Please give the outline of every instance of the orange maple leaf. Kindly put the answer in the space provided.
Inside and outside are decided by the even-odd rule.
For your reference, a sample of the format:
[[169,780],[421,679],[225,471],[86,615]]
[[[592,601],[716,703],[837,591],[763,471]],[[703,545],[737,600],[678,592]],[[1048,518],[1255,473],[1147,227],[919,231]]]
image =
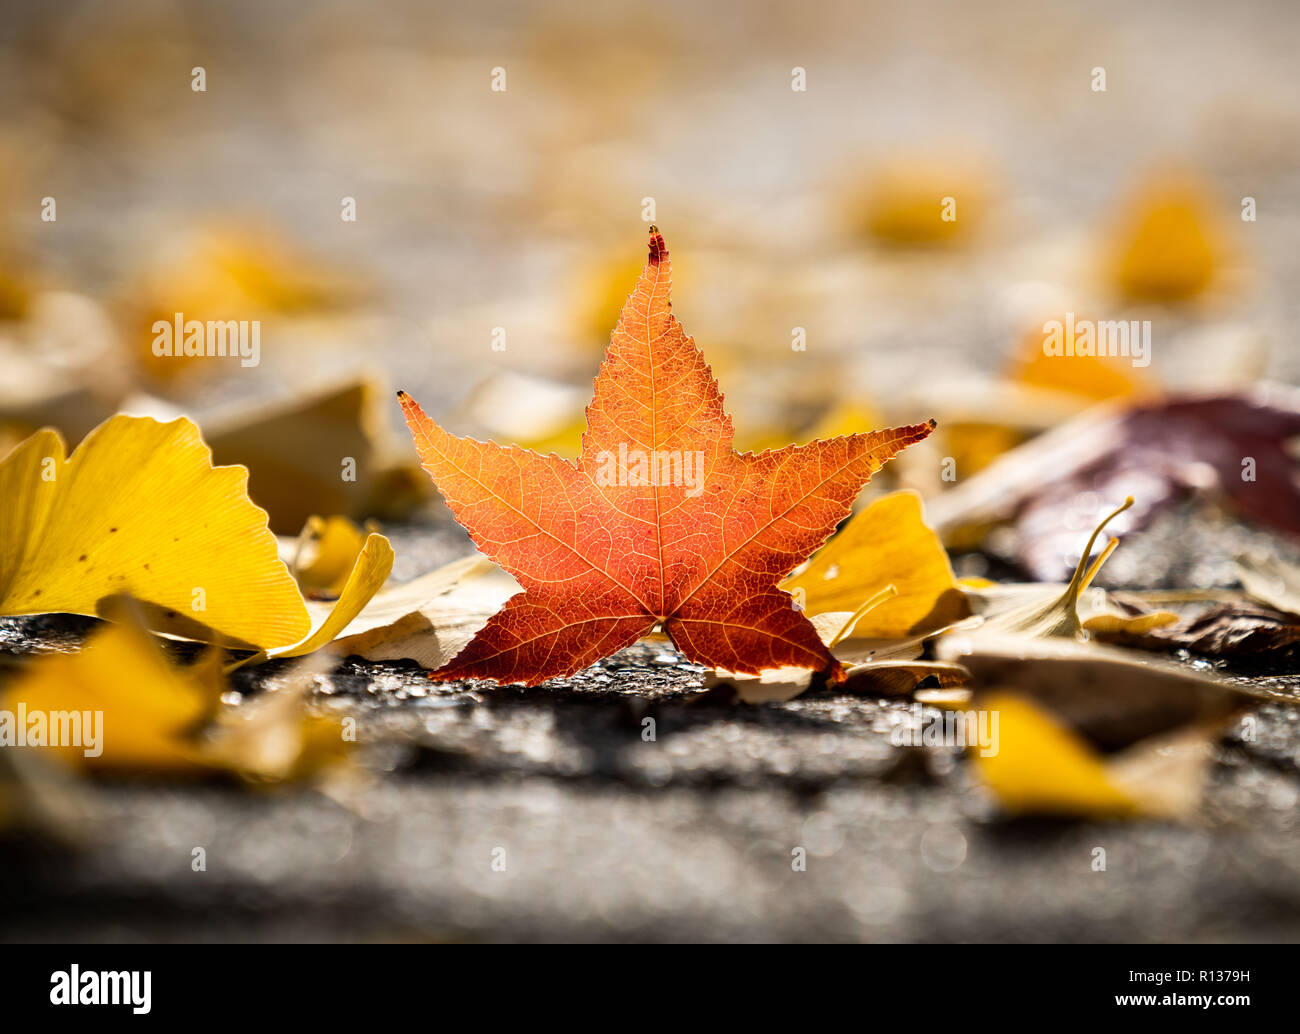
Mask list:
[[744,674],[781,666],[824,670],[837,681],[843,677],[838,663],[778,582],[830,536],[865,483],[893,455],[930,434],[934,421],[757,453],[734,452],[732,424],[710,367],[671,312],[669,254],[658,228],[651,227],[648,261],[617,322],[586,413],[587,427],[577,461],[451,435],[431,420],[408,394],[398,393],[421,460],[455,516],[481,551],[513,575],[522,587],[459,654],[431,675],[435,679],[481,678],[528,685],[571,674],[629,645],[659,625],[690,662]]

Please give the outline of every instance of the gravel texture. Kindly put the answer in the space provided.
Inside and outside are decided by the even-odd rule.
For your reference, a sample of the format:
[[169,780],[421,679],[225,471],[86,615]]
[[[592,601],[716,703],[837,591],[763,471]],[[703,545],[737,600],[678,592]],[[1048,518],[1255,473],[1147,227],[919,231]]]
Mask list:
[[[1259,706],[1255,742],[1221,741],[1200,815],[1190,824],[1008,821],[1000,817],[956,749],[894,747],[888,734],[905,702],[821,693],[783,704],[732,707],[701,697],[702,674],[668,647],[647,642],[538,690],[430,682],[414,665],[347,660],[320,681],[314,706],[357,719],[364,778],[330,792],[102,783],[94,787],[93,815],[76,850],[20,839],[1,852],[0,910],[6,939],[831,940],[1289,940],[1300,934],[1300,704],[1300,679],[1281,669],[1241,677],[1270,688],[1277,700]],[[42,618],[0,621],[0,646],[10,655],[76,642],[90,619]],[[459,531],[440,525],[394,531],[400,553],[426,560],[459,547]],[[237,684],[247,694],[285,667],[277,663],[240,674]],[[207,871],[189,868],[195,846],[207,850]],[[792,868],[795,848],[805,849],[806,872]],[[1106,871],[1093,871],[1096,848],[1105,849]]]

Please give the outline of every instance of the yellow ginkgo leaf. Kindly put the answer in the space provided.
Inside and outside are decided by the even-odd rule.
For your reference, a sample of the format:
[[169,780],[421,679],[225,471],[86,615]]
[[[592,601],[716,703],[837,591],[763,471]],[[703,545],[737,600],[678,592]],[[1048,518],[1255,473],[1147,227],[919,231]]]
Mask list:
[[1113,754],[1103,755],[1093,744],[1058,716],[1014,692],[998,690],[975,695],[979,707],[996,716],[994,749],[971,752],[980,775],[1008,813],[1093,818],[1122,818],[1140,816],[1186,819],[1199,807],[1211,754],[1211,743],[1223,719],[1200,722],[1142,738]]
[[1140,802],[1114,784],[1101,757],[1086,741],[1027,700],[1011,693],[994,692],[980,698],[980,707],[997,716],[996,748],[991,751],[972,751],[979,773],[1005,810],[1014,814],[1045,814],[1094,817],[1129,816],[1140,811]]
[[[1051,353],[1044,345],[1047,334],[1040,328],[1034,328],[1024,338],[1011,375],[1013,380],[1023,385],[1081,396],[1087,399],[1100,400],[1114,398],[1151,397],[1158,393],[1155,385],[1134,364],[1131,358],[1122,356],[1075,354],[1073,337],[1067,337],[1072,346],[1066,354]],[[1087,322],[1071,313],[1057,314],[1052,323],[1058,326],[1063,334],[1072,335],[1075,324],[1082,325]],[[1115,325],[1128,335],[1128,324],[1116,321]],[[1102,325],[1094,322],[1088,326]]]
[[310,630],[310,618],[293,579],[281,561],[264,512],[250,501],[246,491],[247,471],[239,467],[216,467],[196,425],[184,418],[162,424],[150,418],[117,415],[93,430],[69,457],[59,434],[46,429],[23,441],[0,465],[0,614],[14,615],[56,612],[104,615],[115,600],[128,595],[138,601],[148,626],[159,631],[241,648],[271,648],[297,642]]
[[170,381],[180,376],[219,370],[222,366],[179,354],[160,356],[153,351],[155,322],[171,323],[178,313],[197,319],[262,319],[279,314],[297,314],[332,309],[355,300],[359,293],[352,278],[314,264],[305,252],[265,229],[228,221],[219,226],[202,227],[182,238],[161,242],[150,268],[142,272],[129,305],[130,325],[149,332],[133,336],[128,343],[141,368],[155,379]]
[[872,608],[856,625],[854,636],[885,638],[902,637],[947,626],[969,615],[969,608],[955,580],[949,559],[937,536],[924,523],[919,495],[906,490],[881,497],[856,515],[799,573],[783,582],[783,588],[800,600],[807,615],[836,611],[852,612],[891,583],[897,590],[897,596]]
[[280,686],[235,709],[221,708],[220,697],[226,687],[216,648],[186,668],[173,666],[140,626],[124,620],[99,629],[80,652],[39,658],[0,695],[0,745],[46,752],[78,769],[140,775],[201,777],[231,773],[259,783],[309,777],[345,755],[349,745],[337,720],[310,712],[305,706],[313,678],[327,662],[312,659],[290,674]]
[[1126,749],[1140,741],[1191,725],[1224,725],[1269,694],[1267,690],[1242,686],[1146,651],[1124,649],[1066,638],[1008,635],[977,628],[956,630],[937,639],[930,648],[937,659],[960,664],[970,672],[972,687],[1015,693],[1032,698],[1106,753]]
[[[216,715],[223,686],[215,649],[186,670],[172,667],[139,627],[114,622],[96,633],[81,652],[40,657],[0,695],[0,704],[16,725],[7,740],[0,724],[0,742],[35,749],[45,748],[77,766],[173,773],[203,769],[199,731]],[[43,725],[44,731],[38,742],[33,733]]]
[[1022,443],[1026,437],[1025,433],[1014,427],[985,422],[967,421],[957,421],[942,425],[945,454],[953,459],[953,471],[961,471],[964,477],[979,472],[988,466],[997,458]]
[[878,167],[852,205],[852,217],[861,232],[885,244],[910,246],[948,244],[964,237],[981,222],[988,204],[989,188],[986,174],[969,157],[912,155],[893,159]]
[[1116,226],[1111,260],[1113,280],[1123,293],[1138,300],[1175,301],[1193,297],[1206,289],[1224,266],[1225,248],[1220,227],[1214,217],[1213,203],[1203,186],[1184,175],[1168,175],[1148,181],[1127,201]]

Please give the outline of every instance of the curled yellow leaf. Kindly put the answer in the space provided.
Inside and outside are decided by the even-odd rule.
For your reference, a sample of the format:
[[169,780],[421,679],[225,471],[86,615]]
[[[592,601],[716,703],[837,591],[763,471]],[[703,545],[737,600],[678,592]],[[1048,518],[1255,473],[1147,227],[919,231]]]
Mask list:
[[265,657],[270,659],[303,656],[330,644],[356,618],[381,588],[391,572],[394,559],[394,552],[388,538],[373,532],[367,538],[342,588],[338,598],[307,637],[294,645],[269,651],[264,655],[249,658],[254,662]]
[[325,518],[314,516],[309,518],[297,540],[292,567],[296,580],[304,593],[326,597],[337,598],[342,592],[367,541],[367,529],[363,529],[346,517],[336,516]]

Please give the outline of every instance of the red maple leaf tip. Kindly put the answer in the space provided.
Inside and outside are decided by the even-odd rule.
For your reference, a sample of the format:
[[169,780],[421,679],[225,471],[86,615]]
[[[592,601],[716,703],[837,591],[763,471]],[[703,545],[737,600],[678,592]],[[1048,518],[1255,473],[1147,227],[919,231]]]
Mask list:
[[670,254],[657,227],[651,227],[648,259],[619,317],[595,383],[580,454],[575,461],[451,434],[434,422],[406,392],[397,393],[424,469],[479,550],[515,577],[523,591],[510,598],[459,653],[429,677],[444,681],[475,677],[528,685],[567,676],[634,643],[658,625],[690,662],[745,675],[787,666],[822,671],[832,684],[844,680],[843,669],[780,582],[829,538],[871,476],[898,452],[932,433],[934,421],[752,453],[734,451],[732,423],[709,365],[672,313]]
[[668,251],[662,234],[656,225],[650,225],[649,230],[649,261],[656,264],[668,257]]

